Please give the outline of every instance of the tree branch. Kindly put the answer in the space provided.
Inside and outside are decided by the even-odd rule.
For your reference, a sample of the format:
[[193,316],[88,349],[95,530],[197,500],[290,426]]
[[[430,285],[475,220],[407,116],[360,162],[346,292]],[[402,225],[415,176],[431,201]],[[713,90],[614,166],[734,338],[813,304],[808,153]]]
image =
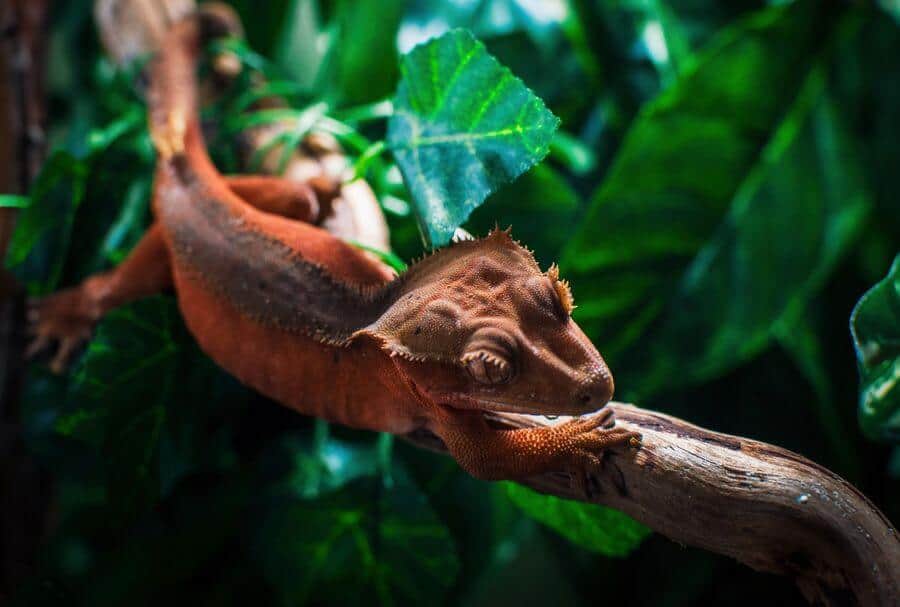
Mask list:
[[[575,493],[566,473],[553,473],[527,479],[523,484],[552,495],[600,504],[620,510],[674,541],[729,556],[757,570],[793,577],[810,603],[830,605],[894,606],[900,604],[900,540],[894,527],[857,489],[830,471],[790,451],[758,441],[716,433],[663,414],[613,402],[618,426],[643,433],[643,446],[635,451],[607,454],[604,474],[592,479],[596,490],[590,498]],[[491,414],[490,421],[499,428],[510,429],[562,423],[564,419],[552,422],[542,417],[512,414]],[[405,437],[414,444],[431,450],[446,451],[439,437],[423,432]]]

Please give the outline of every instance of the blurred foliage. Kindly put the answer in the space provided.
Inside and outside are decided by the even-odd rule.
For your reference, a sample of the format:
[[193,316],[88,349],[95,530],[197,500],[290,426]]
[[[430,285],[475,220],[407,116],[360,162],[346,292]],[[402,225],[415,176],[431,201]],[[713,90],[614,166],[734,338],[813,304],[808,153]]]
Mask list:
[[[771,327],[794,295],[808,292],[817,266],[832,260],[844,241],[854,236],[866,201],[858,181],[854,151],[833,140],[840,137],[823,93],[824,84],[815,64],[841,18],[821,26],[823,3],[797,3],[764,11],[719,34],[674,85],[658,96],[634,123],[606,180],[594,196],[581,230],[563,253],[561,266],[579,288],[578,320],[605,345],[607,357],[628,359],[625,397],[644,398],[675,382],[694,382],[712,377],[764,347]],[[779,268],[780,281],[768,280],[771,268]],[[737,260],[742,261],[743,272],[733,272]]]
[[895,260],[887,276],[870,290],[864,294],[854,309],[851,319],[851,326],[862,383],[859,416],[863,430],[872,438],[900,442],[900,255]]
[[[459,223],[476,235],[507,224],[545,265],[559,260],[576,296],[576,318],[607,358],[617,378],[618,395],[707,426],[781,444],[848,476],[894,520],[900,519],[900,467],[888,465],[896,442],[897,266],[884,278],[900,247],[900,30],[895,3],[739,0],[459,0],[437,3],[424,0],[236,0],[248,39],[221,42],[247,66],[233,87],[205,111],[212,154],[223,171],[239,171],[234,135],[253,125],[287,121],[292,127],[279,141],[289,149],[313,129],[334,134],[375,190],[389,220],[394,252],[377,252],[398,270],[426,250],[420,225],[435,243],[445,242]],[[37,576],[18,595],[18,604],[114,605],[195,602],[199,604],[593,604],[598,600],[643,605],[803,603],[791,585],[705,553],[673,546],[620,513],[540,495],[518,486],[475,482],[448,460],[370,433],[351,431],[301,417],[243,388],[202,354],[183,325],[172,295],[160,295],[109,314],[68,376],[56,377],[38,362],[28,368],[22,406],[29,447],[55,477],[54,520]],[[87,0],[54,7],[48,81],[53,149],[22,213],[6,262],[35,295],[66,286],[120,261],[147,227],[154,158],[146,131],[138,65],[117,71],[100,54]],[[854,311],[853,331],[862,382],[860,391],[847,323],[856,300],[877,282]],[[483,138],[483,132],[534,128],[540,137]],[[273,94],[285,97],[288,107],[256,109],[253,102]],[[450,101],[441,104],[422,92],[432,86]],[[441,138],[441,147],[414,145],[420,137]]]
[[507,491],[512,501],[532,517],[554,529],[570,540],[591,550],[612,556],[627,556],[641,540],[649,534],[649,530],[626,516],[612,509],[583,504],[550,496],[544,496],[517,484],[506,483]]

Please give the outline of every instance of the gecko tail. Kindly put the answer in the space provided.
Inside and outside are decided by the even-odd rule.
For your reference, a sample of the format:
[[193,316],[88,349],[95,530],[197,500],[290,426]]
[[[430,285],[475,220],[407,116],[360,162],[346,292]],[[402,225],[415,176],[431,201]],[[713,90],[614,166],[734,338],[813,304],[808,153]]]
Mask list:
[[166,33],[160,45],[158,53],[150,68],[150,86],[148,90],[149,116],[151,138],[160,157],[166,161],[185,155],[193,143],[192,130],[199,130],[198,100],[199,96],[195,72],[198,55],[202,52],[204,43],[210,39],[242,35],[239,18],[229,6],[215,2],[210,2],[199,7],[195,13],[174,24]]

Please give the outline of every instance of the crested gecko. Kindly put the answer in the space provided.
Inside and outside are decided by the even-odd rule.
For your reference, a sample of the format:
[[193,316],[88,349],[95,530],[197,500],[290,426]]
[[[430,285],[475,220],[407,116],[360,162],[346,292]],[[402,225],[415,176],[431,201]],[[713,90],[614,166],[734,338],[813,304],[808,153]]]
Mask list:
[[[425,428],[441,438],[461,467],[482,479],[515,479],[561,469],[585,489],[587,472],[601,465],[605,449],[640,446],[640,434],[615,427],[611,410],[603,407],[613,395],[613,378],[601,355],[572,318],[572,295],[555,266],[542,272],[531,253],[504,231],[495,230],[483,239],[455,243],[417,262],[400,276],[370,256],[313,224],[321,202],[334,194],[334,186],[321,180],[303,184],[270,176],[221,176],[207,154],[199,122],[196,62],[205,39],[222,33],[214,18],[201,13],[174,24],[152,65],[148,95],[150,132],[158,154],[153,196],[154,223],[119,267],[35,302],[28,313],[35,337],[30,354],[57,345],[52,367],[60,371],[103,314],[112,308],[164,290],[174,290],[186,325],[204,351],[217,363],[250,387],[296,411],[353,427],[402,434]],[[492,411],[582,416],[551,427],[505,430],[492,429],[483,413]]]

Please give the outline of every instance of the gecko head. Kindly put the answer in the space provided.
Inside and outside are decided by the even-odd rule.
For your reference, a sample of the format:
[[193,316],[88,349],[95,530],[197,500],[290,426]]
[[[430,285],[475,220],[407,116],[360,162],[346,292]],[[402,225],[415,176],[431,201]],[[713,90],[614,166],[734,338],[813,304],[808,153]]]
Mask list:
[[574,305],[568,285],[560,279],[556,265],[542,272],[529,251],[514,241],[506,231],[495,230],[484,239],[457,243],[417,263],[399,280],[397,295],[389,309],[365,331],[377,337],[383,348],[392,356],[398,371],[419,396],[441,405],[458,408],[551,415],[578,415],[599,409],[613,396],[613,378],[601,355],[570,316]]

